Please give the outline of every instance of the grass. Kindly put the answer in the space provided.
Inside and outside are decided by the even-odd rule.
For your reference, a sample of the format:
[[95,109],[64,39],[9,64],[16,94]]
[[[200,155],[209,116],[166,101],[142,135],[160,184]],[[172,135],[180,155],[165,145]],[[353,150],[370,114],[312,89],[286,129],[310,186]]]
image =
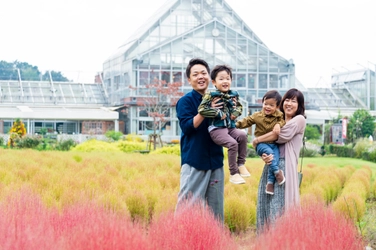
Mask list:
[[[375,179],[376,175],[376,163],[354,158],[348,158],[333,156],[326,156],[322,157],[314,157],[304,158],[303,161],[303,168],[308,164],[314,164],[320,166],[332,166],[339,167],[352,166],[356,168],[359,168],[363,166],[369,166],[371,169],[373,173],[373,179]],[[300,160],[299,163],[300,165]]]

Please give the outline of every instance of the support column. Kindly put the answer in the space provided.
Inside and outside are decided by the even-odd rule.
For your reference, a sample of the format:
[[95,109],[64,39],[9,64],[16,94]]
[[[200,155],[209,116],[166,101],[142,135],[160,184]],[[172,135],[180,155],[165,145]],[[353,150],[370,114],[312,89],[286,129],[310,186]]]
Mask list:
[[27,134],[30,134],[30,119],[27,119],[27,125],[28,123],[27,128]]
[[117,132],[119,131],[119,120],[117,119],[118,120],[114,120],[114,131]]

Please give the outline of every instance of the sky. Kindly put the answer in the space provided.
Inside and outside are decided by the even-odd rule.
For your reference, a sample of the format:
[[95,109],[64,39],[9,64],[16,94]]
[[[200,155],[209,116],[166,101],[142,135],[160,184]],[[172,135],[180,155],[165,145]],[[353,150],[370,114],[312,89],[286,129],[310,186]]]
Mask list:
[[[49,70],[60,71],[66,76],[74,81],[93,82],[95,73],[102,71],[103,63],[119,47],[164,4],[166,0],[35,0],[16,0],[10,1],[2,0],[0,11],[1,34],[0,39],[0,60],[11,62],[17,60],[37,66],[41,72]],[[376,0],[227,0],[227,2],[264,43],[272,51],[288,60],[293,59],[296,68],[295,75],[306,87],[328,86],[332,74],[365,68],[376,69]]]

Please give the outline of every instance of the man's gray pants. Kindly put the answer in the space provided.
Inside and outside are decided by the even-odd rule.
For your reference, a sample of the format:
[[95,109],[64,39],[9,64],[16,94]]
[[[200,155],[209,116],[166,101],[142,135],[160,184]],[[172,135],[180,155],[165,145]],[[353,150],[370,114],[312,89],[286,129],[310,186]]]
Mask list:
[[176,208],[176,212],[187,207],[191,206],[197,202],[200,203],[207,204],[217,218],[223,223],[224,217],[224,172],[223,167],[213,170],[198,170],[185,163],[181,168],[180,183],[180,190],[178,196],[178,200]]

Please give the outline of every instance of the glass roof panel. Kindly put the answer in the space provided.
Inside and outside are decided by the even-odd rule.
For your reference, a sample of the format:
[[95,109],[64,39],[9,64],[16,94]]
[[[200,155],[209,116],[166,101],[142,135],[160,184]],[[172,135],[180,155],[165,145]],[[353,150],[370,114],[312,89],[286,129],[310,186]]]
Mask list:
[[111,58],[118,57],[122,54],[128,59],[141,54],[164,41],[171,39],[212,20],[218,20],[247,37],[253,39],[259,43],[263,44],[261,40],[248,27],[230,7],[224,0],[168,0],[161,8],[157,10],[155,14],[130,37],[127,40]]

